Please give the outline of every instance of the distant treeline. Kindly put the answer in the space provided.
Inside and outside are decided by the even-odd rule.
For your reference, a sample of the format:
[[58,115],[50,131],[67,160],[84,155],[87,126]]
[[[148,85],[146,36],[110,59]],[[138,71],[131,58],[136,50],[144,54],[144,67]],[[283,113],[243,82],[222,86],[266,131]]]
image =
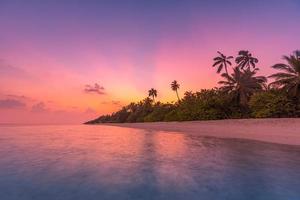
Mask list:
[[[142,122],[171,121],[210,120],[220,119],[245,118],[300,117],[300,51],[295,51],[291,56],[282,56],[286,63],[278,63],[271,67],[279,71],[269,77],[273,81],[267,85],[267,77],[260,76],[255,75],[259,69],[257,66],[259,60],[251,55],[250,51],[241,50],[238,55],[232,63],[233,56],[226,56],[218,51],[219,55],[213,59],[214,62],[212,66],[217,68],[217,73],[221,73],[222,80],[218,82],[220,86],[213,89],[204,89],[198,92],[185,92],[183,98],[180,99],[178,92],[180,86],[176,80],[171,83],[171,88],[177,95],[177,103],[166,103],[156,102],[157,92],[153,87],[148,91],[149,96],[143,100],[137,103],[131,103],[120,110],[110,115],[104,115],[94,120],[85,123],[88,124],[107,123]],[[235,64],[232,68],[233,63]]]

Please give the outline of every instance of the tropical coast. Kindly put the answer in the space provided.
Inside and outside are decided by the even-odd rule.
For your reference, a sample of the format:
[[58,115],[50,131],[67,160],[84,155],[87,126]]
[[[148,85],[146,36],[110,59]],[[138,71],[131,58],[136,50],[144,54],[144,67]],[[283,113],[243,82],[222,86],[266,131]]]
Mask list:
[[253,54],[246,50],[240,50],[236,57],[231,56],[227,56],[220,52],[213,60],[212,67],[217,67],[217,73],[223,72],[217,87],[210,89],[202,89],[196,92],[186,91],[181,99],[178,91],[181,85],[175,80],[170,84],[170,88],[176,95],[176,102],[164,103],[157,101],[158,93],[157,89],[151,88],[148,92],[148,97],[137,103],[133,102],[114,113],[107,115],[103,115],[93,120],[86,122],[86,124],[99,124],[108,123],[112,125],[133,128],[139,128],[154,131],[167,131],[178,132],[223,138],[236,138],[256,140],[281,144],[300,145],[300,51],[296,50],[292,54],[283,56],[284,63],[278,63],[271,66],[276,72],[268,76],[257,75],[259,68],[257,67],[258,59]]
[[222,120],[200,121],[176,122],[160,122],[138,123],[108,123],[103,125],[114,126],[118,126],[122,127],[143,129],[149,131],[164,131],[173,132],[186,133],[204,136],[208,136],[222,138],[234,138],[256,140],[261,141],[281,144],[296,145],[300,145],[300,118],[281,118],[279,119],[238,119]]
[[90,124],[115,123],[119,126],[161,131],[170,131],[194,133],[207,136],[211,136],[250,139],[278,143],[300,145],[300,50],[295,50],[292,54],[283,56],[284,63],[277,63],[270,67],[276,71],[272,74],[267,76],[257,75],[259,68],[257,67],[258,59],[250,52],[246,50],[240,50],[235,58],[232,56],[227,56],[218,51],[218,55],[213,60],[212,67],[217,67],[217,73],[223,72],[217,87],[210,89],[202,89],[196,92],[190,91],[186,91],[181,99],[179,94],[180,84],[175,80],[170,84],[170,88],[176,95],[176,102],[164,103],[157,100],[158,91],[152,87],[148,92],[148,97],[138,102],[133,102],[111,114],[101,116],[84,124]]

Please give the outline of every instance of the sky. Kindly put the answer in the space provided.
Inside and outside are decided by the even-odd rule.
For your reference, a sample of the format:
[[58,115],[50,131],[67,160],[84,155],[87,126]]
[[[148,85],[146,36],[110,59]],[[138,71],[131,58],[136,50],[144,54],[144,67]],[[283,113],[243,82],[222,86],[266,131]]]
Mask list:
[[27,124],[44,123],[48,124],[63,123],[80,123],[100,115],[114,112],[130,102],[141,100],[147,96],[147,91],[152,87],[158,90],[158,100],[165,102],[176,101],[176,95],[170,88],[170,83],[176,79],[181,85],[179,93],[182,97],[185,91],[195,91],[205,88],[215,88],[220,77],[212,66],[212,60],[218,50],[227,55],[236,55],[239,50],[248,50],[259,59],[260,75],[269,75],[274,72],[269,66],[282,61],[282,55],[288,55],[293,51],[300,48],[300,28],[299,24],[300,14],[300,0],[225,0],[184,0],[70,0],[0,0],[0,123],[20,123]]

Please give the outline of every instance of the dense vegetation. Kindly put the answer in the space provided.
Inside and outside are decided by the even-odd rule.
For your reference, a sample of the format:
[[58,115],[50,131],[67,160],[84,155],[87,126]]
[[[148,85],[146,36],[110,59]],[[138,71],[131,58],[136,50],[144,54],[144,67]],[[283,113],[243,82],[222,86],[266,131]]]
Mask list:
[[[176,80],[171,83],[171,89],[176,93],[178,100],[176,103],[166,103],[156,102],[157,92],[153,87],[149,91],[149,96],[143,100],[137,103],[132,103],[124,107],[120,110],[110,115],[104,115],[86,123],[105,123],[144,122],[167,121],[211,120],[216,119],[244,118],[289,117],[300,117],[300,51],[295,51],[292,55],[283,57],[286,63],[278,63],[271,67],[279,71],[268,77],[271,82],[267,85],[267,77],[261,76],[257,76],[258,67],[256,66],[259,61],[248,51],[239,51],[234,61],[232,56],[226,56],[218,51],[219,55],[213,59],[213,67],[217,67],[217,73],[225,72],[221,74],[222,80],[218,82],[220,86],[213,89],[204,89],[198,92],[186,92],[181,100],[178,94],[180,86]],[[232,68],[233,63],[235,64]]]

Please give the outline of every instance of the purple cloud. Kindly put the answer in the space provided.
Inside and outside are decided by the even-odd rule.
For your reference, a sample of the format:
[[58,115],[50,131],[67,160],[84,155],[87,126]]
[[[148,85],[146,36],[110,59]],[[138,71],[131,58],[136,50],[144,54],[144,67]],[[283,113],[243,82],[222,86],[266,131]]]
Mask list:
[[47,112],[48,110],[46,108],[45,104],[42,102],[40,102],[32,106],[31,111],[34,112],[40,113],[41,112]]
[[1,99],[0,102],[0,108],[7,109],[23,108],[26,106],[25,103],[24,103],[21,101],[13,99]]
[[9,94],[5,96],[8,97],[6,98],[13,99],[23,101],[33,101],[35,100],[31,98],[24,95],[17,95],[13,94]]
[[2,60],[0,60],[0,76],[8,77],[21,78],[30,78],[30,75],[24,70],[18,67],[17,67],[7,64]]
[[84,92],[89,93],[95,93],[101,95],[105,95],[106,93],[105,94],[105,89],[102,85],[101,87],[98,83],[93,84],[95,85],[85,85],[85,87]]

